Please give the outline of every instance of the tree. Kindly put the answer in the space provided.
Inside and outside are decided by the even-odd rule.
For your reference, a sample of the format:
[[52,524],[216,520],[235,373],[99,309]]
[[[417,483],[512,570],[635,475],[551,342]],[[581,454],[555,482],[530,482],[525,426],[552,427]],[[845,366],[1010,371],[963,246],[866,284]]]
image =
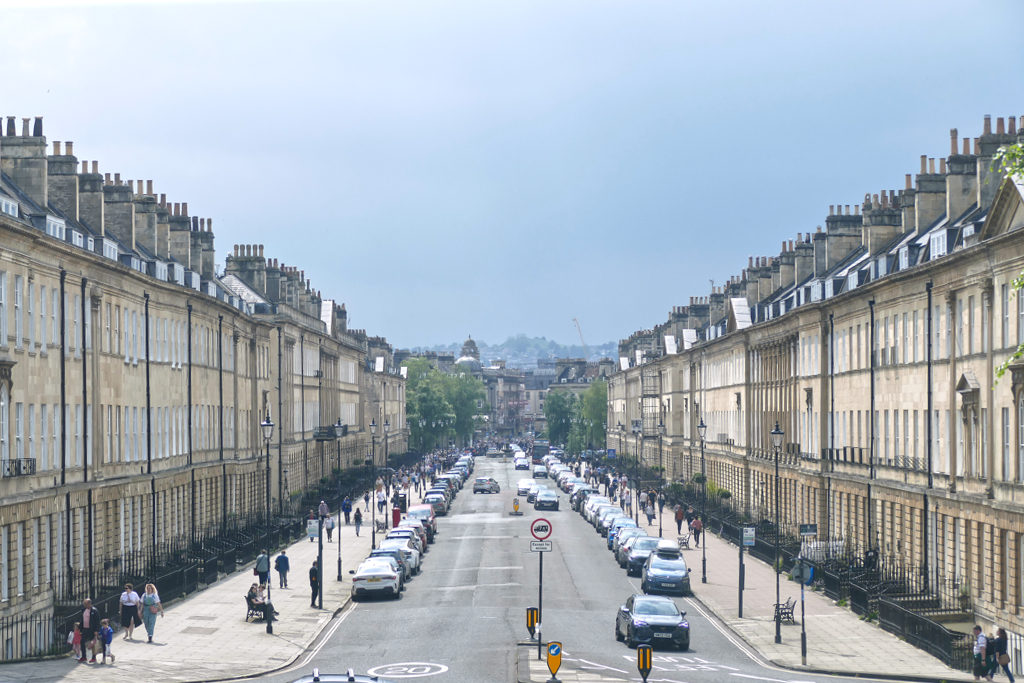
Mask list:
[[412,441],[424,449],[446,445],[449,437],[454,434],[467,440],[471,437],[475,428],[475,417],[480,411],[478,404],[487,395],[483,383],[469,374],[448,375],[439,371],[424,358],[411,358],[402,363],[407,368],[406,401]]
[[607,399],[607,381],[596,381],[582,394],[581,411],[581,418],[587,425],[588,446],[595,446],[599,449],[604,448],[606,441]]
[[577,414],[576,404],[577,400],[576,395],[568,391],[554,390],[549,390],[544,406],[544,412],[548,427],[548,437],[552,444],[568,444],[570,432],[572,427],[572,420]]
[[[1011,179],[1018,183],[1024,183],[1024,145],[1018,143],[1007,147],[1000,147],[993,159],[992,166],[999,169],[1003,174],[1005,178]],[[997,368],[996,376],[1001,378],[1013,363],[1024,356],[1024,343],[1021,343],[1012,355]],[[1020,296],[1024,285],[1024,271],[1011,283],[1016,296]]]

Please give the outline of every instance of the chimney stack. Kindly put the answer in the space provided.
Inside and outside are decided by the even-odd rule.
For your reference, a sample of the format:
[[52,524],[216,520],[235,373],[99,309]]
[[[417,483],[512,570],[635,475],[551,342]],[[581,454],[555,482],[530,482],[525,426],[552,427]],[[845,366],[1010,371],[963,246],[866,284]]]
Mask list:
[[76,221],[80,219],[80,184],[77,172],[78,166],[78,160],[72,155],[73,147],[72,142],[67,142],[65,146],[66,154],[61,154],[61,142],[54,141],[53,146],[54,155],[48,157],[47,170],[47,200],[68,217]]
[[48,203],[48,162],[46,141],[42,134],[42,119],[37,117],[34,135],[29,136],[29,118],[23,119],[22,136],[14,136],[13,117],[8,117],[8,137],[4,139],[0,152],[0,170],[7,174],[15,185],[32,201],[45,211]]

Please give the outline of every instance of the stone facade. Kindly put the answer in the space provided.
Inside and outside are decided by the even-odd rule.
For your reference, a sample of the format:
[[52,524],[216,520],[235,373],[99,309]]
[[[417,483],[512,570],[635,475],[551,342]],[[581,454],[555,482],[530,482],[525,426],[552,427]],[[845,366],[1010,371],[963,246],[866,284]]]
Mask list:
[[[608,446],[640,453],[648,466],[663,461],[671,478],[686,481],[701,468],[697,424],[706,423],[705,453],[708,478],[729,491],[738,508],[754,519],[771,519],[775,513],[775,455],[769,433],[776,424],[786,433],[780,455],[781,491],[778,502],[783,529],[794,533],[800,523],[817,523],[819,540],[829,539],[856,556],[875,548],[886,563],[903,565],[939,586],[970,596],[970,608],[981,623],[1024,634],[1024,366],[1015,366],[999,380],[994,371],[1024,340],[1024,301],[1012,287],[1024,264],[1024,186],[990,170],[997,147],[1024,140],[1012,120],[999,119],[994,133],[988,116],[981,137],[960,144],[954,130],[948,159],[921,160],[921,172],[900,191],[869,195],[854,209],[832,206],[825,228],[784,243],[779,257],[750,257],[747,268],[710,293],[672,311],[668,323],[636,334],[619,344],[625,367],[610,378]],[[685,330],[691,342],[666,355],[664,335]],[[635,419],[643,430],[638,439],[629,428]]]
[[[71,142],[48,155],[41,120],[18,136],[12,119],[0,138],[0,455],[0,618],[51,613],[57,603],[75,601],[106,586],[106,576],[158,555],[161,549],[245,522],[296,513],[296,501],[335,469],[362,464],[371,445],[367,425],[373,417],[391,419],[390,451],[405,452],[404,378],[376,370],[371,349],[387,343],[346,329],[344,306],[322,298],[300,271],[263,259],[263,246],[236,246],[223,275],[214,273],[212,220],[190,216],[187,204],[171,204],[148,185],[103,176],[73,156]],[[323,427],[340,421],[349,431],[341,440],[316,440]],[[260,423],[271,416],[276,425],[270,444],[263,441]]]

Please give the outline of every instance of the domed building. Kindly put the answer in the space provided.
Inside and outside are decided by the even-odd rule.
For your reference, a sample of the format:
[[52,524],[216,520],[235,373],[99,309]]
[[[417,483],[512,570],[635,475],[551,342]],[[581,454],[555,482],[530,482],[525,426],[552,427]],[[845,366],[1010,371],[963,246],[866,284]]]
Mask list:
[[481,373],[482,367],[479,350],[475,342],[469,337],[464,343],[461,350],[460,356],[455,362],[455,366],[462,371],[467,371],[474,375],[479,377]]

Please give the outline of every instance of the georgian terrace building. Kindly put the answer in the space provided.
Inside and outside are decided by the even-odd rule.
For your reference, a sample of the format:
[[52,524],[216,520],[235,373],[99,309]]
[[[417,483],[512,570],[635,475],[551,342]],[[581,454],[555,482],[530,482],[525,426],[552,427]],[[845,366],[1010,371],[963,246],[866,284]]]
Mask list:
[[[300,270],[263,258],[263,245],[235,245],[222,275],[215,272],[212,220],[191,216],[186,203],[171,203],[153,192],[152,181],[123,181],[74,156],[72,143],[55,142],[49,155],[40,119],[24,119],[20,135],[12,116],[0,141],[0,619],[52,613],[55,605],[97,596],[109,572],[132,567],[141,572],[163,547],[193,541],[209,532],[293,514],[296,503],[336,469],[363,464],[371,448],[368,424],[391,419],[390,452],[405,452],[404,378],[376,358],[391,350],[384,341],[347,331],[345,306],[320,296]],[[38,640],[6,631],[4,658],[26,655]],[[276,426],[270,444],[263,441],[260,424],[269,415]],[[323,427],[341,422],[347,435],[325,440]]]
[[729,491],[738,508],[754,519],[774,519],[774,452],[769,433],[777,422],[782,430],[780,511],[783,529],[795,534],[798,523],[817,523],[818,537],[859,556],[874,548],[885,562],[900,563],[968,596],[976,618],[1024,634],[1024,365],[1016,365],[999,380],[994,371],[1024,340],[1024,297],[1014,293],[1013,282],[1024,267],[1024,186],[990,169],[997,148],[1024,140],[1014,120],[985,118],[982,136],[961,141],[952,130],[949,158],[921,160],[920,172],[899,191],[869,195],[857,206],[831,206],[824,228],[785,242],[777,258],[751,257],[746,270],[709,294],[673,309],[668,321],[620,342],[621,368],[609,382],[609,446],[628,454],[638,451],[647,465],[665,464],[668,477],[688,481],[700,468],[699,421],[707,425],[705,450],[708,478]]

